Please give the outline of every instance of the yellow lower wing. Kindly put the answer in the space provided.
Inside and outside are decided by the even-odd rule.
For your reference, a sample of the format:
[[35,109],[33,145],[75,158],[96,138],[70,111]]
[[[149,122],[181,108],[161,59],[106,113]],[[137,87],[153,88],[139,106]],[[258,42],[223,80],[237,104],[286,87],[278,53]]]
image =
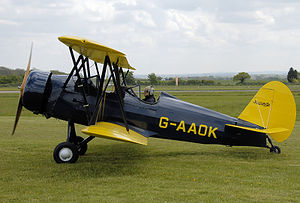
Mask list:
[[93,136],[100,137],[108,139],[118,140],[128,142],[144,145],[148,145],[148,138],[136,132],[131,130],[127,131],[125,127],[117,124],[106,122],[98,122],[94,125],[90,126],[81,130],[84,133]]

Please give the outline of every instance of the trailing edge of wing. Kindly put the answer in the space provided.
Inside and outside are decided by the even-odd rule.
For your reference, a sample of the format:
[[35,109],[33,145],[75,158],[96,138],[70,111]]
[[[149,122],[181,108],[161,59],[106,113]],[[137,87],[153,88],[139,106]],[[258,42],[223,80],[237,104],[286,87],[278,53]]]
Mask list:
[[87,128],[83,129],[82,130],[83,133],[93,136],[122,141],[134,143],[143,145],[147,145],[148,143],[148,138],[132,130],[127,131],[125,127],[120,125],[108,122],[98,122],[94,125],[88,126]]
[[97,42],[83,38],[79,37],[71,36],[62,36],[58,38],[60,41],[80,54],[81,54],[96,62],[101,63],[103,64],[106,56],[108,55],[112,63],[117,63],[118,61],[118,66],[124,68],[135,70],[135,68],[131,67],[128,62],[125,54],[121,52],[103,45]]
[[[248,130],[250,131],[262,133],[270,135],[272,137],[281,137],[286,134],[289,133],[289,130],[285,128],[276,128],[260,129],[252,128],[240,126],[228,124],[225,125],[228,126],[241,129]],[[281,142],[284,140],[276,139],[275,140],[275,141],[280,142]]]

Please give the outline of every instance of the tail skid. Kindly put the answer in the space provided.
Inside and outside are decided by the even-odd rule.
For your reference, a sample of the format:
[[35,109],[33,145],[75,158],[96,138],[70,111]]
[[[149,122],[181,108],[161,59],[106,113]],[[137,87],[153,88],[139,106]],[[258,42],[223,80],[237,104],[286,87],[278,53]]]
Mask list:
[[[296,106],[294,98],[291,92],[287,86],[280,82],[276,81],[272,81],[264,85],[257,93],[243,111],[238,118],[255,124],[260,126],[265,129],[254,129],[250,128],[246,130],[248,130],[265,133],[269,135],[277,142],[282,142],[286,140],[291,134],[293,130],[295,122],[296,116]],[[245,127],[235,126],[239,128],[243,128]]]

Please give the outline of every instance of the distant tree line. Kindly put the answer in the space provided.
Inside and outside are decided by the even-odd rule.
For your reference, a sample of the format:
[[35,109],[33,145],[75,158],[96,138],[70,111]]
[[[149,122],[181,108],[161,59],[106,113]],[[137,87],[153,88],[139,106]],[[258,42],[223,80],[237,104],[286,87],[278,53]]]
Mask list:
[[[1,66],[0,67],[0,85],[3,86],[16,86],[21,85],[22,82],[24,77],[25,71],[26,70],[20,69],[11,69]],[[54,74],[63,75],[67,75],[67,73],[59,71],[60,70],[53,70],[49,71],[52,72]]]
[[0,67],[0,75],[23,75],[25,74],[25,70],[21,69],[11,69],[1,66]]
[[[163,78],[159,76],[155,76],[157,75],[154,73],[148,74],[147,79],[135,79],[133,75],[133,72],[129,72],[126,78],[126,83],[130,85],[140,84],[141,85],[157,85],[174,86],[176,83],[176,78],[172,77],[167,78]],[[204,85],[215,85],[215,81],[214,80],[198,79],[185,79],[179,78],[179,85],[197,85],[201,86]]]
[[14,84],[12,85],[18,84],[20,85],[22,83],[24,75],[0,75],[0,83],[1,85],[8,84]]
[[1,66],[0,67],[0,84],[1,86],[16,85],[16,86],[21,84],[22,83],[25,72],[25,70],[21,69],[11,69]]
[[[134,84],[147,85],[160,85],[173,86],[176,84],[176,80],[174,77],[164,78],[155,75],[155,73],[148,74],[147,79],[138,79],[134,78],[133,73],[134,72],[129,72],[129,73],[126,79],[127,80],[127,84],[136,85]],[[279,75],[275,76],[271,75],[272,76],[267,76],[261,75],[257,76],[259,79],[250,80],[251,78],[250,74],[246,72],[239,72],[230,79],[233,81],[237,81],[236,85],[237,84],[242,85],[263,85],[268,82],[274,80],[282,80],[282,79]],[[179,78],[179,85],[181,86],[188,85],[199,86],[218,85],[222,85],[221,81],[228,80],[227,78],[215,78],[211,76],[205,78],[201,77],[193,77]]]
[[[176,82],[176,78],[172,77],[165,78],[158,76],[154,73],[148,74],[147,79],[137,79],[133,76],[133,72],[131,70],[127,75],[126,80],[126,84],[130,85],[134,85],[138,84],[143,85],[156,85],[175,86]],[[16,85],[20,85],[23,79],[25,71],[22,69],[17,69],[13,70],[0,66],[0,86]],[[212,77],[191,77],[189,78],[179,78],[178,81],[180,86],[189,85],[200,86],[215,85],[222,84]],[[239,82],[236,84],[249,85],[259,85],[263,84],[269,80],[279,80],[279,78],[263,78],[266,80],[253,80],[246,82],[252,77],[248,73],[244,72],[240,72],[232,77],[232,80]],[[299,74],[297,70],[292,67],[288,70],[287,78],[288,82],[293,83],[299,83]],[[50,70],[54,74],[68,74],[57,70]]]

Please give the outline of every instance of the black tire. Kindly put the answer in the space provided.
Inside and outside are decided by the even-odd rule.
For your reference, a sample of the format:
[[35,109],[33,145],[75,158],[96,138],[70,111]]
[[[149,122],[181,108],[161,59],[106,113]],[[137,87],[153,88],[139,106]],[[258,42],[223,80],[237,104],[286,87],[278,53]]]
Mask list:
[[54,160],[58,163],[74,163],[78,160],[79,154],[77,146],[75,144],[68,142],[63,142],[59,144],[58,144],[54,150],[53,154]]
[[83,144],[80,148],[80,143],[85,139],[79,136],[76,136],[75,143],[78,148],[78,151],[79,155],[84,155],[86,153],[87,149],[88,148],[87,143]]
[[281,153],[281,149],[277,146],[273,146],[275,147],[270,148],[270,152],[272,153],[279,154]]

